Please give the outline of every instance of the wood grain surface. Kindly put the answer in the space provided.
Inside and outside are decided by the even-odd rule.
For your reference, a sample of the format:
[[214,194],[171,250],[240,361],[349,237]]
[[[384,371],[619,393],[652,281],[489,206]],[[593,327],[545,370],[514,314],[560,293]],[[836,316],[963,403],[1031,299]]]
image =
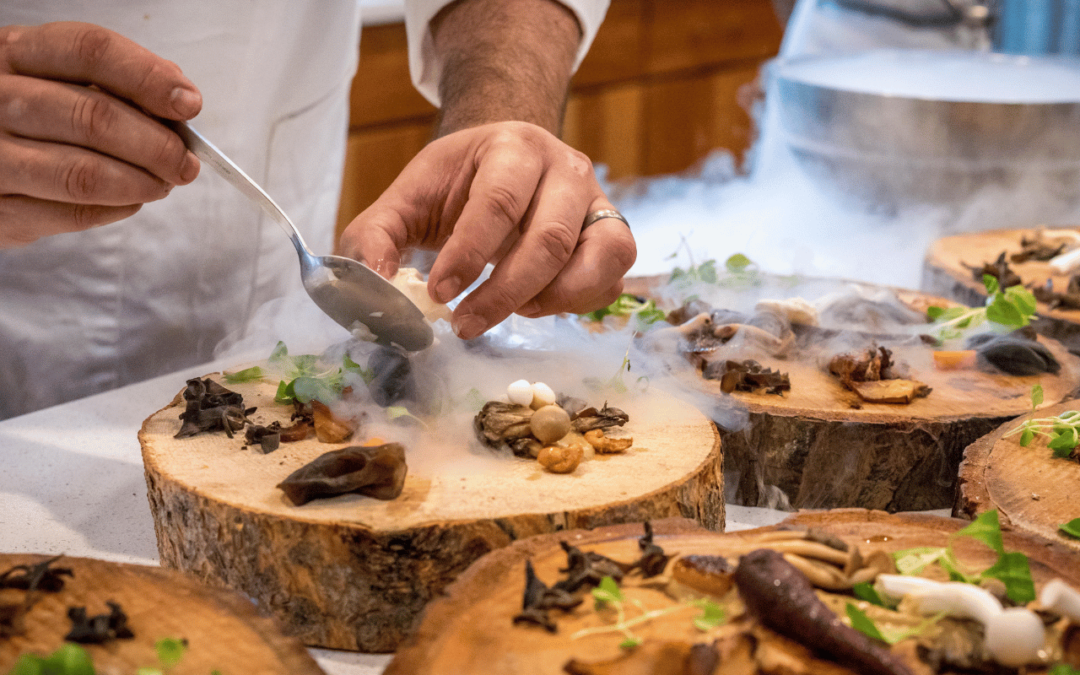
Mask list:
[[[0,672],[6,673],[24,652],[47,656],[61,646],[71,623],[67,617],[68,606],[84,606],[90,616],[108,613],[107,600],[121,604],[135,638],[85,646],[99,675],[134,673],[138,668],[158,666],[154,643],[163,638],[187,639],[189,645],[180,662],[168,671],[172,675],[208,675],[214,670],[226,675],[315,675],[323,672],[296,638],[286,637],[275,620],[258,614],[253,604],[235,592],[209,587],[179,572],[154,567],[114,563],[94,559],[63,557],[53,566],[71,568],[75,576],[66,578],[64,589],[57,593],[43,593],[25,617],[25,633],[0,642]],[[21,554],[0,554],[0,573],[19,564],[33,564],[50,557]],[[5,601],[22,591],[6,591]]]
[[[1010,524],[1015,530],[1034,534],[1064,545],[1080,553],[1080,540],[1063,534],[1058,529],[1058,525],[1080,517],[1080,462],[1053,457],[1053,452],[1046,447],[1047,438],[1038,438],[1025,448],[1019,444],[1020,434],[1008,434],[1020,425],[1020,419],[1002,425],[967,448],[959,473],[959,494],[954,514],[971,519],[988,510],[998,509],[1002,521]],[[1068,410],[1080,410],[1080,400],[1071,400],[1060,404],[1040,409],[1038,417],[1052,417]]]
[[[635,560],[641,525],[623,525],[586,532],[568,532],[529,539],[488,555],[478,561],[447,589],[446,597],[430,604],[416,633],[398,650],[385,675],[465,675],[512,672],[521,675],[561,674],[563,666],[571,657],[594,663],[619,655],[619,634],[594,635],[574,640],[569,637],[579,628],[596,625],[598,619],[588,602],[567,615],[557,614],[559,631],[554,635],[536,627],[512,626],[510,619],[520,611],[525,560],[531,560],[539,577],[551,585],[559,576],[558,569],[565,566],[565,555],[558,543],[561,539],[618,560]],[[727,556],[734,563],[736,557],[762,546],[753,540],[756,534],[791,525],[821,528],[860,548],[864,556],[874,550],[894,551],[917,546],[945,546],[950,534],[968,523],[961,520],[913,514],[889,514],[858,509],[843,509],[825,512],[795,514],[779,526],[722,534],[703,531],[684,521],[668,521],[653,524],[660,535],[655,540],[668,552]],[[1023,533],[1003,532],[1006,550],[1020,550],[1029,556],[1036,585],[1058,576],[1075,586],[1080,585],[1079,556],[1064,547]],[[693,610],[635,627],[635,634],[647,639],[702,641],[702,634],[692,626]],[[963,538],[956,543],[958,554],[975,566],[992,564],[988,548]],[[639,586],[628,592],[626,584],[623,590],[652,610],[674,604],[663,592]],[[850,672],[821,661],[820,667],[809,672]]]
[[[634,448],[624,454],[585,462],[571,475],[556,475],[542,471],[535,461],[507,457],[482,464],[480,469],[455,472],[450,461],[442,471],[409,470],[403,493],[395,500],[381,501],[357,495],[345,495],[296,507],[274,486],[295,469],[323,453],[347,444],[323,444],[313,440],[284,445],[270,456],[242,447],[242,439],[227,440],[221,432],[178,440],[172,438],[179,427],[178,408],[170,405],[147,420],[140,434],[151,505],[162,563],[193,573],[201,579],[241,590],[282,621],[288,631],[311,645],[367,651],[392,651],[408,631],[421,608],[478,557],[517,539],[555,531],[674,516],[690,517],[713,529],[724,528],[722,455],[716,427],[695,409],[659,393],[625,406],[631,420],[624,429],[634,437]],[[287,418],[292,408],[273,404],[274,386],[264,382],[234,385],[262,423]],[[467,438],[448,448],[469,459]]]

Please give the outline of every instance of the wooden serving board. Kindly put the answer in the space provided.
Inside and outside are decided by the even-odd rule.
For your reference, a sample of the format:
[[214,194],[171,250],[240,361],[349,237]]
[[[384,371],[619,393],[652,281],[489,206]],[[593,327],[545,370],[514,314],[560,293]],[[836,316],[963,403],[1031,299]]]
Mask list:
[[[222,432],[175,440],[180,409],[175,402],[148,419],[140,432],[149,496],[162,563],[193,573],[200,579],[241,590],[282,621],[287,631],[310,645],[375,652],[392,651],[409,631],[422,607],[479,556],[522,538],[555,531],[674,516],[691,517],[710,529],[724,529],[722,455],[716,427],[698,411],[668,396],[655,393],[621,406],[631,415],[625,430],[634,437],[634,448],[624,454],[583,462],[572,475],[545,473],[535,461],[507,457],[489,461],[480,468],[456,471],[451,461],[438,470],[410,469],[402,495],[389,502],[351,494],[294,507],[274,485],[298,468],[323,453],[346,446],[309,441],[287,444],[268,456],[242,447],[241,439],[227,440]],[[275,386],[260,382],[230,386],[244,396],[246,406],[257,406],[256,421],[286,420],[292,408],[273,403]],[[468,438],[447,447],[469,463]]]
[[[958,500],[953,514],[971,519],[987,510],[998,509],[1002,522],[1008,522],[1015,530],[1034,534],[1067,546],[1080,554],[1080,540],[1060,533],[1057,526],[1080,517],[1080,462],[1056,458],[1047,447],[1045,438],[1038,438],[1025,448],[1019,445],[1019,434],[1004,437],[1023,421],[1019,419],[1002,425],[967,448],[960,466]],[[1067,410],[1080,410],[1080,400],[1071,400],[1039,411],[1040,418],[1056,416]]]
[[[924,263],[922,287],[925,291],[940,294],[969,306],[981,306],[986,300],[985,286],[977,279],[966,265],[975,266],[994,262],[1003,251],[1011,254],[1020,251],[1022,236],[1034,237],[1035,229],[1006,229],[971,233],[947,237],[935,241],[928,250]],[[1080,310],[1051,309],[1044,303],[1038,303],[1038,319],[1032,322],[1037,331],[1061,342],[1071,351],[1080,353]],[[1025,285],[1041,285],[1051,278],[1055,290],[1062,291],[1067,287],[1069,276],[1054,273],[1048,262],[1029,261],[1022,263],[1009,263],[1011,268],[1020,276]],[[1058,230],[1079,228],[1052,228]]]
[[[641,533],[641,525],[622,525],[586,532],[566,532],[522,541],[481,558],[447,589],[446,596],[430,604],[416,632],[399,649],[384,675],[465,675],[497,673],[524,675],[552,675],[563,672],[563,666],[571,657],[594,663],[619,656],[621,638],[618,634],[592,635],[572,641],[569,636],[580,628],[597,624],[589,602],[567,615],[556,613],[558,631],[555,635],[536,627],[512,626],[511,620],[520,610],[525,577],[525,561],[531,560],[539,578],[550,585],[559,577],[559,568],[565,566],[566,557],[558,543],[560,539],[618,560],[634,560],[638,554],[637,539]],[[826,512],[796,514],[778,526],[723,534],[706,532],[685,521],[655,522],[656,540],[668,553],[723,555],[734,563],[737,557],[761,546],[751,540],[757,534],[790,524],[821,528],[858,547],[864,556],[874,550],[894,551],[920,546],[946,546],[949,535],[968,523],[961,520],[914,514],[889,514],[858,509],[843,509]],[[1005,548],[1028,554],[1036,586],[1058,576],[1075,586],[1080,585],[1079,556],[1065,548],[1021,533],[1003,532]],[[702,634],[691,625],[692,611],[634,627],[635,634],[645,639],[703,641]],[[965,538],[954,544],[960,555],[972,564],[989,566],[993,562],[988,548]],[[660,590],[637,588],[634,596],[651,609],[672,604]]]
[[[930,347],[917,348],[913,359],[898,353],[913,378],[931,386],[932,393],[909,404],[876,404],[863,402],[827,371],[827,363],[789,359],[758,358],[762,365],[790,374],[791,390],[781,395],[735,392],[729,396],[745,407],[749,416],[746,426],[721,432],[729,502],[786,509],[853,507],[901,511],[949,508],[954,504],[956,473],[965,447],[1004,422],[1030,410],[1030,390],[1035,383],[1043,385],[1047,407],[1068,397],[1080,386],[1080,360],[1055,341],[1041,338],[1063,367],[1058,374],[1020,377],[973,369],[942,371],[933,366]],[[893,289],[904,303],[919,310],[949,302],[928,294]],[[693,386],[715,398],[726,398],[718,382],[694,376]],[[627,285],[647,296],[655,277]]]
[[[313,675],[323,673],[298,640],[285,636],[274,619],[259,615],[254,605],[237,593],[203,585],[186,575],[171,570],[90,559],[63,557],[53,565],[72,569],[74,577],[65,577],[65,588],[56,593],[40,593],[40,599],[25,616],[25,633],[0,641],[0,672],[6,673],[24,652],[47,656],[63,645],[63,638],[72,625],[66,614],[70,606],[85,606],[89,616],[108,613],[107,600],[119,603],[128,617],[128,625],[136,637],[98,645],[85,645],[99,675],[134,673],[138,668],[158,666],[154,643],[163,638],[187,639],[189,645],[180,662],[168,672],[172,675],[205,675],[218,670],[224,675],[239,675],[244,673]],[[48,556],[0,554],[0,573],[15,565],[39,563]],[[4,590],[13,596],[23,591]]]

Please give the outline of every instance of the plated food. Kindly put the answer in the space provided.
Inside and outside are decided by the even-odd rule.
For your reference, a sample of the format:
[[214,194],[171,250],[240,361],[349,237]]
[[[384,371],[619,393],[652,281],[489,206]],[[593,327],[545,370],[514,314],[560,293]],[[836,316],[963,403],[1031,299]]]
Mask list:
[[[441,413],[424,412],[421,398],[401,394],[411,388],[399,361],[346,360],[338,355],[335,367],[312,365],[312,375],[280,383],[269,361],[237,369],[223,387],[240,397],[230,414],[214,407],[191,412],[183,394],[145,422],[140,437],[162,564],[194,573],[199,579],[241,590],[309,645],[378,652],[393,650],[406,635],[422,607],[480,555],[521,538],[564,529],[678,515],[690,517],[715,530],[724,527],[722,457],[715,425],[692,407],[658,391],[625,398],[598,398],[590,407],[608,431],[617,426],[633,445],[616,454],[599,453],[563,474],[545,466],[539,452],[565,441],[542,428],[538,458],[515,456],[512,448],[494,449],[480,443],[473,425],[486,400],[513,407],[507,392],[482,397],[457,386]],[[280,443],[267,454],[263,433],[276,428],[280,437],[306,422],[292,399],[334,384],[343,393],[354,374],[357,388],[376,382],[385,407],[372,406],[355,418],[353,432],[319,441],[317,417],[301,440]],[[245,418],[233,427],[226,423],[199,434],[175,438],[185,423],[181,413],[216,420]],[[390,455],[403,456],[405,468],[391,468],[367,488],[351,481]],[[307,469],[321,461],[329,466],[323,476],[293,492],[289,477],[308,481]],[[337,403],[329,405],[327,427],[349,426],[350,413]],[[569,424],[590,419],[583,410],[575,410]],[[339,495],[323,489],[346,482]],[[501,392],[516,378],[504,377]],[[504,440],[515,442],[525,437],[512,434]],[[209,376],[221,386],[221,374]]]
[[[1080,463],[1075,441],[1075,431],[1070,432],[1069,422],[1076,419],[1076,410],[1080,408],[1080,400],[1073,399],[1007,423],[977,441],[966,449],[959,473],[959,491],[955,512],[960,517],[973,518],[989,510],[998,510],[1002,520],[1017,531],[1028,532],[1069,547],[1080,555],[1080,530],[1066,526],[1080,517],[1080,500],[1076,497],[1080,483]],[[1029,428],[1042,432],[1025,438],[1025,431]]]
[[[271,673],[321,674],[321,670],[297,639],[285,636],[275,621],[259,614],[253,604],[235,592],[207,587],[180,573],[167,569],[64,556],[0,554],[0,672],[43,672],[31,670],[11,671],[20,658],[25,669],[49,657],[67,660],[69,670],[44,672],[135,673],[138,669],[200,674]],[[93,671],[72,668],[75,663],[92,663]]]
[[[865,507],[893,511],[947,508],[953,504],[957,470],[964,446],[1029,409],[1029,391],[1038,383],[1045,390],[1045,405],[1063,400],[1080,382],[1080,361],[1054,340],[1033,334],[1029,328],[1000,327],[989,333],[988,308],[968,308],[929,294],[826,279],[797,279],[742,272],[681,289],[667,278],[640,279],[627,285],[632,291],[655,301],[669,323],[655,322],[644,331],[641,340],[657,351],[685,356],[684,377],[689,384],[719,400],[734,399],[749,412],[749,426],[722,429],[729,502],[787,508]],[[1002,303],[1015,310],[1021,299],[1002,291]]]
[[[489,672],[601,674],[638,673],[893,673],[1014,672],[1020,662],[1028,673],[1046,672],[1055,664],[1080,665],[1080,619],[1068,615],[1078,582],[1075,555],[1061,547],[1009,532],[999,532],[1002,551],[1027,557],[1038,601],[1002,599],[974,584],[940,586],[947,576],[931,557],[946,549],[963,561],[965,571],[982,573],[1002,557],[998,551],[972,535],[964,521],[856,510],[796,515],[778,527],[723,534],[703,532],[684,522],[653,523],[654,536],[643,546],[643,526],[618,526],[590,532],[568,532],[520,542],[482,558],[429,607],[417,632],[396,654],[386,673],[485,673]],[[658,574],[627,571],[617,583],[612,577],[570,595],[571,601],[549,610],[557,630],[518,619],[536,579],[551,589],[569,589],[577,559],[599,568],[606,559],[623,566],[646,557],[653,545],[670,557]],[[879,589],[899,611],[876,605],[854,594],[853,587]],[[899,638],[893,647],[851,626],[874,627],[882,637]],[[926,564],[916,575],[908,562],[919,555]],[[982,608],[962,617],[969,601]],[[999,625],[1008,625],[1005,640],[997,633]]]

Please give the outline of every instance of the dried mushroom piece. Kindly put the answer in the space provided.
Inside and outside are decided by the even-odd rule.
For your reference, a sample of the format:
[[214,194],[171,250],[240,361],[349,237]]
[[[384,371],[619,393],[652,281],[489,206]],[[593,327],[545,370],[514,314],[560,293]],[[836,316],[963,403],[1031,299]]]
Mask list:
[[985,275],[993,276],[998,282],[1000,288],[1003,289],[1018,285],[1022,285],[1022,279],[1009,266],[1007,259],[1007,254],[1004,250],[993,263],[985,263],[980,266],[975,266],[965,265],[971,270],[973,279],[981,284]]
[[296,470],[278,485],[295,505],[299,506],[315,499],[325,498],[348,493],[356,493],[382,500],[390,500],[399,496],[403,488],[407,470],[403,447],[396,442],[377,446],[355,446],[325,453],[308,464]]
[[127,624],[127,617],[118,603],[108,601],[109,613],[92,616],[88,616],[85,606],[71,607],[68,611],[68,616],[72,623],[72,628],[64,639],[74,642],[85,644],[98,644],[117,639],[130,639],[136,637]]
[[1037,300],[1047,304],[1051,310],[1055,309],[1074,310],[1080,309],[1080,275],[1072,275],[1068,282],[1064,293],[1054,291],[1053,280],[1048,278],[1043,286],[1033,285],[1030,289]]
[[312,400],[310,404],[312,409],[312,419],[316,435],[319,441],[325,443],[341,443],[350,439],[356,431],[356,427],[351,420],[343,419],[334,415],[329,406],[317,400]]
[[843,386],[857,394],[862,400],[873,403],[904,404],[911,403],[914,399],[927,396],[932,391],[930,387],[918,381],[899,377],[895,369],[891,351],[882,345],[874,349],[868,349],[864,354],[844,353],[834,356],[829,363],[829,371],[839,379]]
[[597,553],[589,551],[584,551],[564,541],[560,541],[561,546],[567,554],[567,567],[559,570],[567,576],[555,584],[556,588],[572,593],[582,588],[597,586],[605,576],[610,577],[617,582],[621,581],[626,573],[633,569],[632,565],[624,564]]
[[65,581],[63,577],[74,577],[72,569],[51,566],[63,556],[56,556],[33,565],[16,565],[0,574],[0,589],[5,588],[31,591],[58,592],[64,588]]
[[609,406],[605,403],[599,411],[594,407],[585,408],[572,417],[571,422],[572,430],[583,435],[589,431],[596,429],[604,429],[625,425],[629,420],[629,415],[620,409]]
[[224,430],[229,438],[233,438],[233,433],[242,429],[248,422],[248,415],[254,412],[255,408],[245,409],[242,395],[228,389],[208,378],[187,380],[187,386],[183,393],[183,398],[186,402],[185,411],[179,416],[182,421],[181,428],[174,437],[179,439],[210,431]]
[[474,429],[479,440],[487,446],[497,449],[510,449],[516,456],[529,457],[529,449],[524,441],[531,438],[531,427],[530,422],[534,411],[528,406],[496,401],[488,401],[474,419]]
[[665,553],[663,548],[654,543],[652,526],[650,521],[645,521],[644,525],[645,533],[638,541],[641,557],[632,565],[631,569],[638,569],[644,578],[650,578],[662,574],[666,567],[668,562],[673,556]]
[[736,391],[751,392],[764,391],[764,393],[781,395],[785,391],[790,391],[791,386],[788,374],[763,367],[759,362],[751,359],[742,361],[726,360],[710,362],[703,371],[703,378],[711,380],[720,380],[721,390],[727,394]]
[[248,426],[245,432],[245,445],[258,445],[264,454],[268,454],[278,449],[281,441],[281,424],[276,421],[266,426],[253,424]]
[[1064,252],[1070,242],[1061,240],[1047,240],[1042,231],[1037,231],[1034,237],[1029,239],[1026,234],[1021,236],[1021,250],[1009,255],[1009,260],[1014,263],[1021,263],[1029,261],[1036,261],[1047,262]]
[[596,662],[587,662],[572,658],[563,667],[564,672],[570,675],[657,675],[713,675],[720,672],[719,667],[723,664],[725,673],[732,672],[713,644],[693,644],[683,641],[656,640],[648,642],[612,659]]
[[557,586],[550,588],[537,577],[531,561],[526,561],[526,583],[523,599],[522,612],[513,618],[513,624],[528,623],[540,626],[552,633],[556,632],[557,628],[554,622],[550,617],[549,610],[554,609],[568,611],[581,604],[584,600],[575,597],[568,591]]

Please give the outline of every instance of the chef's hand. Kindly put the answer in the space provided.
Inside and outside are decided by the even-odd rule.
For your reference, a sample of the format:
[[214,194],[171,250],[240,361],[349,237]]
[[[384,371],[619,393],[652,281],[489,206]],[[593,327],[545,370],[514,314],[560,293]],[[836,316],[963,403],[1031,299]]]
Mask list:
[[441,249],[429,275],[429,292],[436,301],[448,302],[478,278],[488,262],[496,264],[490,278],[462,300],[454,311],[453,328],[463,340],[476,337],[514,312],[530,318],[561,312],[586,312],[612,303],[622,290],[622,277],[633,263],[637,252],[629,228],[619,220],[603,219],[582,230],[587,213],[613,208],[596,181],[590,160],[540,127],[523,122],[500,122],[458,131],[430,143],[407,166],[387,191],[347,227],[340,241],[345,254],[363,261],[387,278],[396,272],[402,250],[410,248]]
[[178,137],[150,115],[185,121],[200,112],[202,101],[200,93],[176,65],[157,56],[114,32],[87,23],[61,22],[32,27],[0,26],[0,249],[24,245],[49,235],[86,229],[123,219],[137,212],[142,204],[164,198],[174,186],[190,183],[199,173],[199,162]]

